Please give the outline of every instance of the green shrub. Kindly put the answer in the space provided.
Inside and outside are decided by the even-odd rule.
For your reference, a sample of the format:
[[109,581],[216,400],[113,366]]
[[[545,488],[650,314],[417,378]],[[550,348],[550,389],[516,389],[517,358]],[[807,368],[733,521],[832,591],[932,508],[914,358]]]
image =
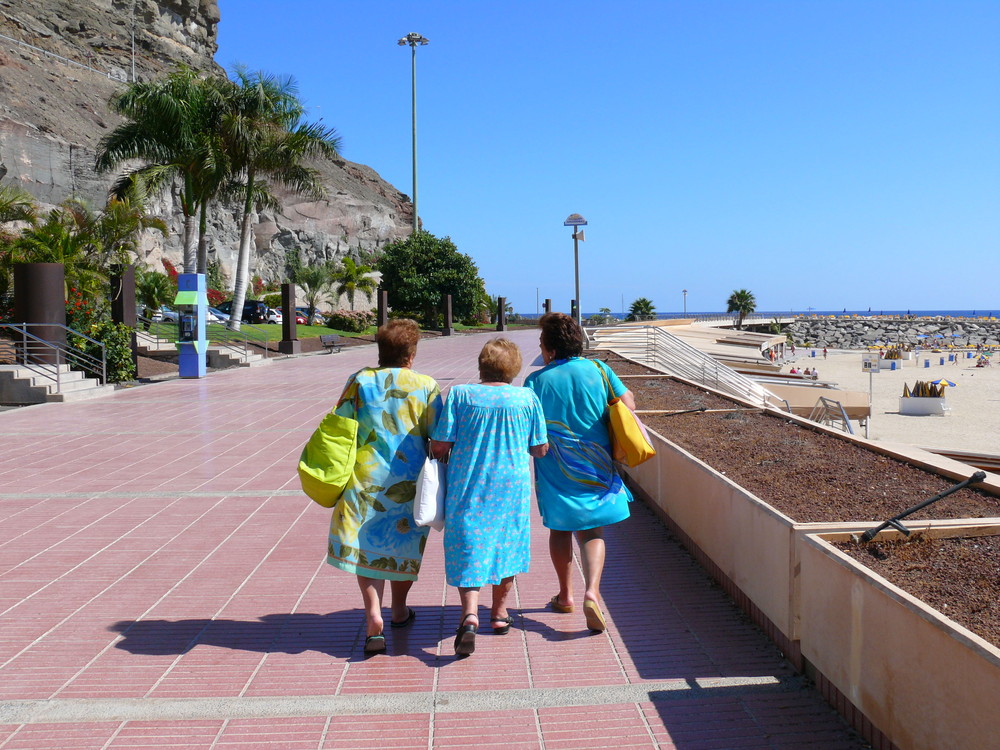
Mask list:
[[[131,349],[131,328],[122,324],[117,324],[107,320],[103,320],[94,323],[81,332],[91,338],[104,344],[105,350],[108,382],[113,383],[133,380],[136,376]],[[68,343],[75,348],[99,360],[101,356],[101,348],[96,344],[81,337],[70,335]]]
[[377,317],[375,311],[360,311],[338,310],[329,314],[326,319],[326,325],[330,328],[351,332],[359,333],[376,324]]
[[262,297],[262,301],[270,308],[277,308],[282,306],[282,296],[280,292],[278,293],[272,293],[266,294]]

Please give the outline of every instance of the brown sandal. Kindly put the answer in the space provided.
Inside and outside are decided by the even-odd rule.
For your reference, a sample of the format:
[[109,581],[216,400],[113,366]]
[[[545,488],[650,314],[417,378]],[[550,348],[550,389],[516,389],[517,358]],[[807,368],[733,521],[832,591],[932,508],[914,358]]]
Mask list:
[[550,598],[549,604],[553,611],[560,613],[572,613],[575,609],[573,605],[564,605],[559,602],[558,594]]

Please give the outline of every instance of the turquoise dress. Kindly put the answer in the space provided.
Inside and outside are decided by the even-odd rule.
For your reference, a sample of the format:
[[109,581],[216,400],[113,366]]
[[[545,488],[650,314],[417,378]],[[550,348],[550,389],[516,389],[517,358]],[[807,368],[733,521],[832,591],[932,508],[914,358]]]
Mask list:
[[536,493],[543,524],[550,529],[565,531],[585,530],[615,523],[628,518],[632,496],[615,469],[610,457],[611,445],[607,422],[608,389],[599,368],[604,370],[615,396],[622,396],[627,390],[615,373],[602,362],[575,357],[555,361],[528,376],[524,385],[537,394],[544,410],[550,446],[547,456],[535,460]]
[[415,525],[413,514],[415,481],[426,456],[426,442],[441,402],[439,387],[433,379],[406,368],[364,368],[349,378],[336,409],[338,414],[359,420],[357,458],[352,478],[333,511],[328,543],[327,563],[347,572],[370,578],[413,581],[417,579],[429,529]]
[[537,397],[530,390],[509,385],[495,386],[463,384],[451,388],[432,436],[434,440],[454,443],[448,462],[444,538],[446,580],[450,586],[473,587],[499,583],[503,579],[528,571],[530,560],[530,507],[531,487],[529,447],[547,443],[543,413]]

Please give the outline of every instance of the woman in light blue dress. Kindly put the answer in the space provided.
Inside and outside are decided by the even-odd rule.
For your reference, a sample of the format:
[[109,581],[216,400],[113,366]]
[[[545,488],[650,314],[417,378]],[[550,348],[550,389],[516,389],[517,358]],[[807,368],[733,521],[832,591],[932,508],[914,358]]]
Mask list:
[[550,531],[550,555],[559,581],[559,590],[549,603],[554,611],[566,613],[575,610],[572,588],[573,538],[575,534],[581,551],[586,589],[583,606],[588,628],[601,633],[607,628],[600,604],[600,585],[605,557],[603,527],[628,518],[631,495],[612,465],[607,402],[612,397],[619,397],[631,410],[635,408],[634,398],[614,372],[602,362],[581,357],[583,345],[582,331],[571,317],[562,313],[549,313],[541,317],[540,349],[545,367],[529,375],[524,385],[537,394],[545,413],[550,449],[547,456],[535,461],[536,494],[543,523]]
[[548,445],[542,409],[536,396],[530,390],[509,385],[521,369],[521,355],[517,346],[508,339],[500,338],[488,341],[479,356],[480,383],[453,386],[431,435],[433,454],[440,459],[451,453],[448,461],[444,540],[446,581],[460,590],[462,616],[455,640],[455,654],[468,655],[474,652],[478,621],[479,590],[483,585],[492,584],[493,592],[490,620],[494,634],[507,634],[512,621],[505,604],[516,574],[528,572],[530,557],[530,505],[531,485],[529,456],[544,457]]

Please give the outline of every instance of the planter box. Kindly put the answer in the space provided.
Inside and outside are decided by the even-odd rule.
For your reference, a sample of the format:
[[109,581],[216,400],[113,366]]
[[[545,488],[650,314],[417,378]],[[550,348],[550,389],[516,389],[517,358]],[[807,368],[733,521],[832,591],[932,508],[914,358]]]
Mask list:
[[[1000,736],[1000,711],[996,710],[1000,687],[1000,650],[892,584],[827,542],[847,540],[845,533],[806,534],[799,549],[801,655],[822,690],[828,682],[893,743],[908,750],[997,747]],[[980,524],[966,523],[961,527],[931,522],[929,536],[976,536],[1000,534],[1000,522]],[[899,537],[896,531],[885,531],[880,537]]]
[[946,399],[942,397],[901,397],[899,400],[899,414],[924,416],[931,415],[946,415],[950,409],[947,405]]

